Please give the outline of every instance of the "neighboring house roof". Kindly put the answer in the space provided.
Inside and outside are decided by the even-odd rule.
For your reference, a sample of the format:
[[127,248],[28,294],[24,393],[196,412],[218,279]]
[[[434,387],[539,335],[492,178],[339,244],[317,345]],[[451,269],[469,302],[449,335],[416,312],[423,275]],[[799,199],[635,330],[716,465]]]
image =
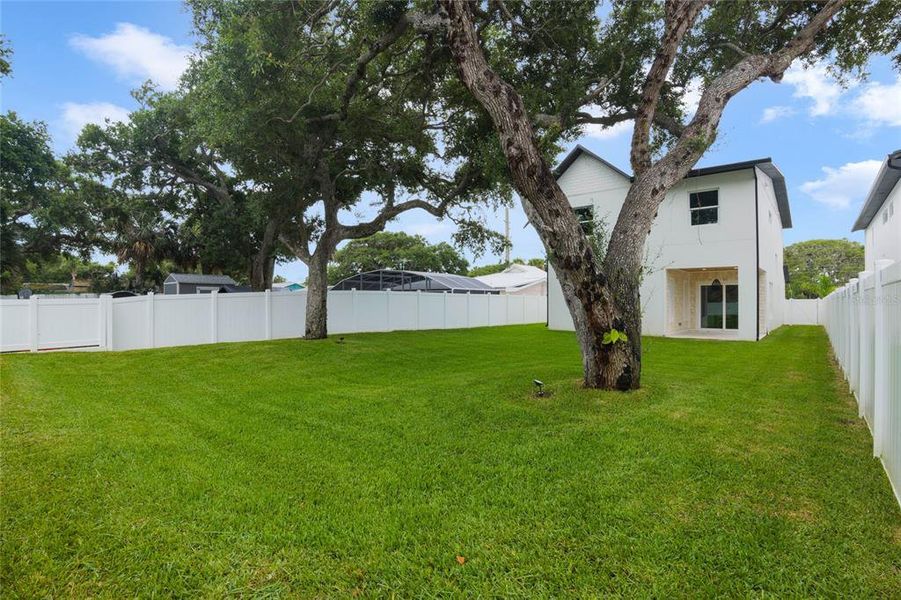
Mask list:
[[294,282],[283,282],[281,283],[273,283],[270,289],[277,290],[299,290],[304,289],[304,286],[298,283]]
[[252,292],[253,290],[250,286],[246,286],[233,284],[225,284],[220,287],[219,292],[222,293],[237,293]]
[[497,293],[497,290],[474,278],[452,274],[400,270],[382,269],[356,274],[336,283],[331,289],[338,290],[346,290],[355,289],[359,290],[428,291],[447,291],[485,293]]
[[528,286],[540,282],[547,280],[547,274],[544,270],[533,266],[513,263],[501,272],[482,276],[477,276],[476,279],[494,288],[510,291]]
[[862,230],[867,228],[901,178],[901,148],[891,153],[882,164],[858,217],[854,224],[852,231]]
[[[694,169],[687,174],[686,178],[696,177],[749,169],[757,167],[773,181],[774,191],[783,228],[792,228],[792,223],[788,195],[784,176],[769,157]],[[618,168],[581,145],[577,145],[554,170],[555,177],[559,179],[566,170],[583,154],[591,157],[600,162],[615,172],[631,181],[635,178]]]
[[587,155],[602,163],[610,169],[631,181],[633,177],[614,165],[578,143],[575,148],[568,154],[554,170],[555,177],[558,178],[583,154]]
[[237,284],[231,277],[222,275],[192,274],[170,273],[164,283],[194,284],[203,285],[235,285]]

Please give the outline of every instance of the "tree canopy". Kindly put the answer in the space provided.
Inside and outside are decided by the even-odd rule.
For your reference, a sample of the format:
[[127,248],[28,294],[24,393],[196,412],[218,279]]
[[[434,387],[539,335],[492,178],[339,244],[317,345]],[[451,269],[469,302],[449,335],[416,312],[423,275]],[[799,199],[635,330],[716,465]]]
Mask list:
[[787,246],[784,251],[784,263],[788,271],[789,281],[786,291],[787,298],[823,298],[833,290],[845,284],[864,270],[864,246],[860,243],[843,239],[819,239],[800,242]]
[[[93,214],[97,220],[98,245],[137,266],[135,272],[140,282],[146,261],[171,260],[181,269],[226,273],[241,281],[248,281],[258,290],[269,286],[277,251],[275,235],[260,207],[264,194],[201,138],[182,93],[160,94],[148,85],[134,93],[142,106],[130,114],[128,121],[87,126],[79,137],[77,150],[66,158],[80,176]],[[144,250],[137,253],[136,242]]]
[[421,35],[405,2],[372,2],[301,0],[295,2],[191,0],[200,53],[185,78],[185,91],[204,141],[267,196],[264,213],[276,219],[279,241],[309,267],[306,336],[324,337],[325,327],[327,264],[342,241],[370,237],[403,212],[417,209],[458,223],[457,241],[498,246],[503,239],[487,230],[474,206],[504,202],[508,196],[500,158],[487,118],[479,113],[457,109],[448,99],[461,93],[438,35]]
[[15,112],[0,115],[0,233],[0,285],[5,293],[12,293],[22,283],[28,261],[35,262],[64,251],[86,254],[90,244],[84,236],[86,215],[72,185],[70,174],[66,166],[56,159],[50,147],[50,139],[45,123],[22,121]]

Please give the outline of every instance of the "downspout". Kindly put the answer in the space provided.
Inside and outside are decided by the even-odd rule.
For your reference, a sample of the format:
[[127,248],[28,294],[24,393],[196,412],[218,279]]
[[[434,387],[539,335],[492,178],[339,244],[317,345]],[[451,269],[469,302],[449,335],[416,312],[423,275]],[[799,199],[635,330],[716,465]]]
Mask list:
[[758,195],[758,184],[757,167],[753,166],[754,182],[755,216],[755,254],[756,268],[755,273],[756,307],[756,317],[755,321],[756,333],[755,341],[760,341],[760,287],[759,276],[760,268],[759,233],[759,218]]

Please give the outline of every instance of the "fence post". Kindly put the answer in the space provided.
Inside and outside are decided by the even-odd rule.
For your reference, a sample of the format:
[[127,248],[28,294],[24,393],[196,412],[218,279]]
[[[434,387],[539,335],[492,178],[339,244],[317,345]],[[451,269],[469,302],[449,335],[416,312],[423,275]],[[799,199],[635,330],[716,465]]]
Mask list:
[[851,294],[853,283],[849,280],[843,291],[843,302],[841,308],[843,324],[843,373],[846,380],[850,386],[850,351],[851,329],[850,314],[851,316]]
[[114,350],[114,321],[112,296],[108,295],[102,298],[104,298],[106,302],[106,309],[105,313],[106,323],[106,350]]
[[351,323],[352,331],[358,331],[359,329],[358,325],[357,304],[357,288],[351,288],[351,298],[352,302],[351,311]]
[[391,313],[390,310],[390,306],[391,290],[386,288],[385,292],[386,296],[385,295],[386,303],[386,320],[385,331],[391,331],[390,318]]
[[265,303],[265,340],[272,340],[272,322],[271,299],[271,290],[266,288],[264,297]]
[[211,319],[210,323],[211,327],[211,343],[218,343],[218,290],[214,290],[210,292],[211,302],[211,307],[210,311]]
[[155,325],[154,320],[155,318],[154,291],[149,291],[146,296],[147,300],[147,332],[148,348],[155,348]]
[[38,340],[39,332],[38,319],[39,297],[32,295],[29,302],[29,334],[30,352],[37,352],[39,345]]
[[868,356],[866,350],[868,342],[865,327],[867,306],[865,300],[865,288],[867,279],[872,275],[872,271],[861,271],[858,277],[858,309],[857,313],[858,323],[858,339],[857,350],[858,356],[856,377],[858,392],[858,398],[861,416],[864,414],[865,401],[869,392],[866,385],[867,378],[865,375],[865,371],[873,366],[865,364],[865,360]]
[[467,290],[466,295],[466,327],[469,328],[471,327],[471,292]]
[[447,316],[448,308],[447,296],[448,292],[444,290],[443,295],[443,328],[446,329],[448,320]]
[[106,331],[107,323],[106,313],[107,309],[107,305],[105,300],[106,296],[100,295],[98,298],[98,302],[97,306],[98,310],[98,348],[103,349],[106,347],[107,339]]
[[885,333],[885,299],[883,295],[883,281],[884,271],[893,261],[882,259],[875,262],[874,273],[873,307],[874,327],[874,353],[873,357],[874,379],[874,397],[873,452],[875,457],[881,457],[884,443],[888,433],[888,410],[889,402],[888,355],[889,349]]
[[846,356],[846,378],[848,382],[850,391],[854,394],[854,385],[853,364],[855,347],[853,334],[854,328],[853,324],[858,317],[855,310],[854,294],[857,289],[858,278],[851,278],[848,283],[847,290],[847,305],[846,309],[847,327]]

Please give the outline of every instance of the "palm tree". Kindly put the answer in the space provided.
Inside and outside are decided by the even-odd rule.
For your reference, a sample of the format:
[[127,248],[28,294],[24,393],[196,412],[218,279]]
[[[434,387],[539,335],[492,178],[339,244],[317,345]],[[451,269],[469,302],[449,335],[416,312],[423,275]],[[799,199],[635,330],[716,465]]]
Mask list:
[[134,272],[134,278],[130,284],[133,289],[141,290],[145,289],[145,276],[149,266],[174,255],[177,244],[175,240],[175,225],[158,212],[148,210],[130,214],[120,221],[114,246],[116,255],[120,263],[130,263]]

